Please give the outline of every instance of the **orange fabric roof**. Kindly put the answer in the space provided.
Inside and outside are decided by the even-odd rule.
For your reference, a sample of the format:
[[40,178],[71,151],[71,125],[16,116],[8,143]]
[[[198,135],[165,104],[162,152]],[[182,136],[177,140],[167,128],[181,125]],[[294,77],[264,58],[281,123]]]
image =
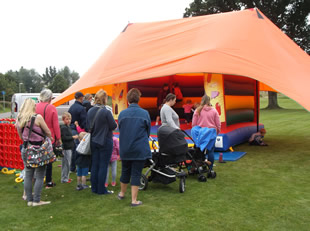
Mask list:
[[295,100],[305,108],[310,111],[310,57],[256,8],[246,10],[204,16],[157,22],[128,24],[122,33],[117,37],[103,54],[83,76],[60,96],[53,101],[56,106],[73,98],[76,91],[81,91],[85,93],[94,93],[105,85],[185,73],[218,73],[250,77],[266,84],[277,91],[282,93]]

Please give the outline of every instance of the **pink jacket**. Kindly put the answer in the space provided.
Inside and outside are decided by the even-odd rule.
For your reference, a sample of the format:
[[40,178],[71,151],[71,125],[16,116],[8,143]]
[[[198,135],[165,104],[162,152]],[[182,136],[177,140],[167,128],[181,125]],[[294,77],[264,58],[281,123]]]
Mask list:
[[220,133],[221,127],[220,118],[218,112],[213,108],[205,105],[201,111],[200,116],[198,114],[197,109],[195,110],[192,121],[192,127],[197,126],[197,125],[201,127],[215,128],[218,134]]
[[112,162],[118,160],[119,156],[119,140],[115,137],[113,137],[113,149],[111,158],[110,162]]
[[[37,104],[36,105],[36,113],[41,115],[44,119],[47,125],[51,132],[51,136],[53,139],[53,144],[56,140],[60,140],[61,138],[60,128],[58,120],[58,116],[57,111],[55,106],[47,103],[48,102],[41,102]],[[47,104],[48,104],[45,111],[45,119],[44,116],[44,109]]]

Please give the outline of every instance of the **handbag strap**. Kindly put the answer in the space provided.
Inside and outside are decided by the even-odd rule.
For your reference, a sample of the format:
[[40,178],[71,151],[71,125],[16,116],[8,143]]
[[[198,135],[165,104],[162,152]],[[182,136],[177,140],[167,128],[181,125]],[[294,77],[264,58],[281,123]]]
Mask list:
[[100,110],[104,109],[102,107],[98,107],[100,108],[98,109],[92,122],[89,130],[89,133],[91,133],[95,122],[98,115],[100,111]]
[[31,121],[29,130],[28,131],[28,139],[24,144],[24,148],[26,148],[28,144],[32,131],[34,124],[34,120],[35,122],[36,115],[35,115],[31,117]]
[[45,122],[45,113],[46,109],[49,104],[50,103],[47,103],[44,109],[44,111],[43,116]]

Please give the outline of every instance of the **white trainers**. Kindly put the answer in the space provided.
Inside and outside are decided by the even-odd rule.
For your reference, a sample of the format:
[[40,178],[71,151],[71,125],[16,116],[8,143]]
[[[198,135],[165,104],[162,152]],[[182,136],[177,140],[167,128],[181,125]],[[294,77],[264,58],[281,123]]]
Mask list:
[[50,201],[42,201],[38,202],[32,202],[32,206],[35,206],[33,207],[38,206],[49,204],[52,202]]
[[27,201],[27,206],[33,206],[33,202],[29,201],[28,203]]

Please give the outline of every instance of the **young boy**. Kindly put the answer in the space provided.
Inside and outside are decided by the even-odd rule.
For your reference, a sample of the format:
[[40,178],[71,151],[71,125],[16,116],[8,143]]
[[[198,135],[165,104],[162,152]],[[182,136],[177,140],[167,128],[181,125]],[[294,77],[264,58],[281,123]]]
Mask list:
[[69,173],[71,161],[72,151],[73,146],[74,148],[74,139],[78,139],[78,135],[73,136],[72,133],[70,126],[71,120],[71,114],[67,112],[64,112],[62,116],[62,121],[63,119],[64,124],[60,126],[61,132],[61,137],[63,144],[63,151],[62,166],[61,179],[61,183],[71,183],[72,179],[69,178]]
[[[89,187],[90,186],[86,185],[86,178],[88,174],[90,164],[91,160],[91,155],[82,155],[77,152],[76,164],[77,166],[77,185],[76,190],[78,190],[79,191]],[[81,141],[86,134],[86,132],[81,132],[78,136],[80,141]]]
[[267,146],[267,144],[263,142],[264,135],[266,134],[266,130],[263,128],[258,131],[260,132],[254,133],[252,134],[249,140],[249,144],[251,145],[266,146]]

